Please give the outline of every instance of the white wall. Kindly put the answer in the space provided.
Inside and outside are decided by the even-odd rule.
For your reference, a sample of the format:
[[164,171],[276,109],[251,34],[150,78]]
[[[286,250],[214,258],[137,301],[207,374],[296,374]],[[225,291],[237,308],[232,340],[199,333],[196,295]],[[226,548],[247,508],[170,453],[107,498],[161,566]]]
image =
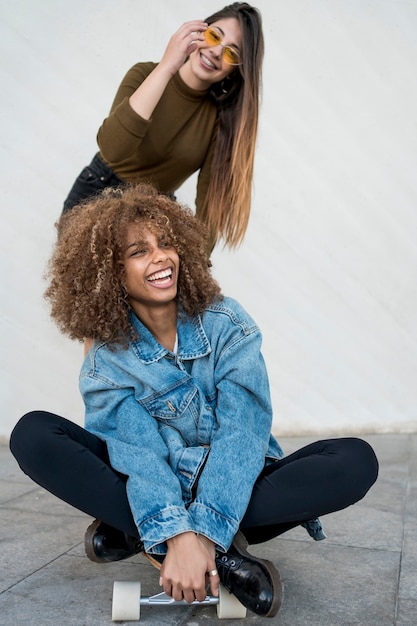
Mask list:
[[[266,51],[261,126],[257,152],[253,212],[247,236],[239,251],[214,251],[215,273],[225,292],[241,300],[264,331],[264,353],[269,367],[277,434],[413,431],[417,429],[416,279],[417,275],[417,126],[416,121],[417,3],[410,0],[257,0],[265,21]],[[56,411],[82,424],[83,412],[77,381],[83,348],[59,335],[49,318],[42,296],[45,286],[42,277],[55,235],[53,226],[72,181],[95,152],[95,133],[108,110],[122,75],[136,60],[158,60],[170,35],[185,20],[206,16],[221,6],[205,1],[80,0],[0,0],[1,163],[2,258],[1,269],[1,393],[0,436],[6,438],[22,413],[37,408]],[[188,182],[178,196],[192,205],[195,181]]]

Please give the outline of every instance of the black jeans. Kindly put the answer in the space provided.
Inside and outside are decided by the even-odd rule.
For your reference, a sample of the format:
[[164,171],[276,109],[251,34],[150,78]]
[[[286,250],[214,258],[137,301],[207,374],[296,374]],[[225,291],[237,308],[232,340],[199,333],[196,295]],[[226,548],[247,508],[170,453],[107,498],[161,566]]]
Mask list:
[[[308,520],[345,508],[363,498],[377,478],[378,464],[374,451],[365,441],[355,438],[339,438],[315,442],[266,467],[256,481],[248,508],[240,526],[250,543],[259,543],[270,539]],[[126,476],[119,474],[110,465],[106,444],[98,438],[72,422],[51,413],[39,411],[26,414],[16,425],[11,435],[10,448],[23,471],[41,486],[76,508],[132,536],[138,537],[138,531],[133,519],[126,493]]]
[[83,169],[75,181],[64,203],[63,210],[63,214],[81,202],[99,193],[107,187],[115,187],[125,183],[107,164],[106,165],[97,153],[89,165]]

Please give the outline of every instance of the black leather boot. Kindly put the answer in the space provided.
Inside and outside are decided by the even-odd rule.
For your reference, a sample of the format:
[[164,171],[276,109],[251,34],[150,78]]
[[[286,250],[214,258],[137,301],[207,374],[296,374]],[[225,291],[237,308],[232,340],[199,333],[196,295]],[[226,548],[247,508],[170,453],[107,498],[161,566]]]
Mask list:
[[216,552],[216,565],[222,585],[233,594],[246,608],[259,615],[266,617],[272,617],[276,615],[281,605],[283,592],[281,579],[278,571],[270,561],[259,559],[248,553],[246,549],[248,544],[243,534],[239,531],[235,537],[227,553]]
[[88,528],[86,532],[84,541],[86,554],[91,561],[102,563],[122,560],[133,556],[143,550],[143,543],[138,539],[130,536],[96,519]]

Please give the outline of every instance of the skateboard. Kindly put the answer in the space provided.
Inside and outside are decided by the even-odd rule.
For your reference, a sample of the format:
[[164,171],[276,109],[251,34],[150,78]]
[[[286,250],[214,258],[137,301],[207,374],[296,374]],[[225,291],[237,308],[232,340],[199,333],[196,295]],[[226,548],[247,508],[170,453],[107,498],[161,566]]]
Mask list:
[[206,596],[205,600],[200,602],[196,600],[192,603],[188,603],[184,600],[180,601],[175,600],[164,592],[148,597],[141,597],[141,582],[115,581],[113,586],[112,617],[112,621],[140,621],[140,606],[154,606],[158,607],[167,606],[186,606],[197,605],[201,606],[216,605],[217,609],[217,615],[219,619],[241,619],[246,617],[246,608],[231,594],[221,585],[219,588],[219,597],[210,596]]
[[[192,603],[187,603],[185,600],[177,601],[163,591],[152,596],[141,596],[141,582],[115,581],[113,587],[112,612],[112,621],[140,621],[140,606],[154,606],[158,607],[167,606],[186,606],[197,605],[202,606],[215,605],[217,609],[217,615],[219,619],[238,619],[245,618],[247,610],[236,597],[229,592],[220,584],[218,597],[212,596],[206,596],[205,600],[200,602],[196,600]],[[161,567],[161,563],[150,554],[143,553],[144,557],[159,571]]]

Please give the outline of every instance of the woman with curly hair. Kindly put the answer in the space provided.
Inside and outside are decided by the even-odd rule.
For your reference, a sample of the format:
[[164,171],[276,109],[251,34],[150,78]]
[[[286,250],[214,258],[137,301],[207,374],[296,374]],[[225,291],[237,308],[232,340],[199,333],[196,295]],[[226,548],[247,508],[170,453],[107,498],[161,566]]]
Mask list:
[[210,271],[206,228],[189,210],[145,185],[105,191],[102,195],[63,216],[59,224],[60,235],[49,267],[49,285],[45,294],[51,304],[53,319],[70,338],[81,340],[87,334],[95,340],[81,368],[80,387],[85,404],[85,428],[43,410],[24,415],[13,430],[10,446],[23,471],[44,488],[96,519],[87,530],[84,543],[88,557],[97,562],[116,561],[142,552],[160,567],[160,585],[176,600],[203,601],[207,584],[215,596],[220,582],[254,613],[272,618],[280,608],[282,591],[279,573],[271,562],[252,556],[247,550],[248,543],[264,542],[302,523],[314,539],[324,539],[318,516],[344,508],[361,499],[376,479],[378,466],[373,450],[366,442],[352,437],[315,442],[286,457],[271,432],[272,412],[267,374],[261,352],[261,334],[255,322],[235,300],[223,296]]
[[245,2],[235,2],[214,13],[205,20],[192,20],[182,25],[171,38],[159,63],[146,62],[138,63],[127,72],[117,92],[110,112],[100,128],[97,137],[99,151],[88,167],[84,168],[76,180],[64,204],[64,212],[107,186],[117,186],[123,182],[151,182],[161,193],[173,194],[194,172],[198,172],[196,215],[208,225],[210,235],[208,245],[211,250],[219,238],[232,247],[241,243],[246,230],[250,213],[255,144],[257,135],[262,66],[264,47],[261,16],[258,10]]
[[[99,196],[63,215],[58,223],[59,241],[50,262],[50,283],[45,295],[51,304],[51,315],[61,330],[71,338],[81,340],[86,336],[102,342],[126,344],[133,329],[131,322],[131,307],[141,306],[129,296],[128,270],[133,259],[141,258],[141,252],[133,246],[126,259],[126,236],[133,229],[131,241],[135,241],[135,231],[141,233],[144,229],[156,236],[164,235],[166,248],[174,248],[181,261],[181,273],[169,279],[151,280],[152,292],[165,297],[169,293],[171,309],[176,310],[177,306],[185,315],[192,316],[201,313],[216,297],[220,297],[220,288],[210,275],[206,243],[207,239],[205,227],[197,221],[189,209],[156,192],[152,187],[143,184],[138,187],[127,187],[123,189],[107,189]],[[173,282],[171,291],[166,289],[166,282]],[[146,250],[148,242],[139,240]],[[171,297],[174,290],[176,298]]]

